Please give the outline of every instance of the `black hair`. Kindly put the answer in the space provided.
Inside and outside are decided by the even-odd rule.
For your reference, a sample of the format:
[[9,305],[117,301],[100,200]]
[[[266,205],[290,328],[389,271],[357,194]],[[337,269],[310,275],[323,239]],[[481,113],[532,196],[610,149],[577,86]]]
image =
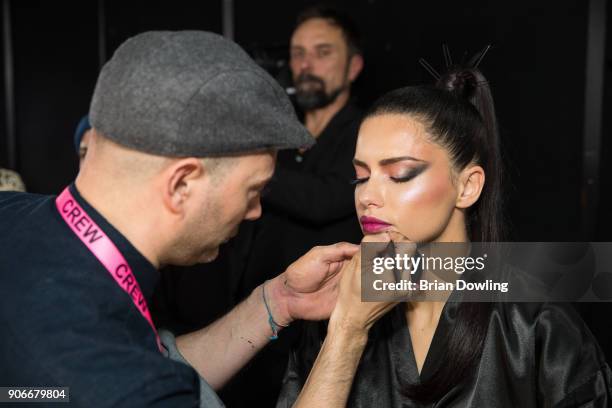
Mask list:
[[358,54],[362,54],[361,39],[360,33],[357,25],[353,19],[345,12],[335,7],[328,5],[321,4],[307,8],[300,13],[297,18],[295,28],[296,28],[306,21],[315,18],[320,18],[341,29],[344,38],[347,45],[348,53],[349,57]]
[[467,212],[468,235],[472,241],[493,242],[500,242],[503,234],[501,181],[502,169],[498,134],[493,100],[488,83],[480,71],[474,68],[461,68],[455,67],[437,80],[436,86],[419,86],[402,88],[389,92],[375,102],[363,119],[382,114],[403,114],[413,117],[424,125],[433,142],[446,148],[455,167],[460,170],[472,163],[482,166],[485,173],[485,185],[478,201]]
[[[488,82],[479,70],[470,67],[466,68],[455,66],[439,78],[434,86],[406,87],[389,92],[374,103],[364,118],[385,114],[405,114],[422,123],[425,127],[433,142],[445,147],[455,168],[460,170],[473,163],[483,167],[485,174],[485,184],[479,200],[466,212],[466,223],[471,241],[494,242],[503,241],[502,199],[501,186],[502,170],[499,139],[492,96]],[[403,384],[403,389],[407,397],[421,401],[436,401],[465,379],[480,359],[490,316],[491,303],[459,303],[456,311],[455,324],[447,335],[445,351],[439,357],[443,362],[431,377],[418,384]]]

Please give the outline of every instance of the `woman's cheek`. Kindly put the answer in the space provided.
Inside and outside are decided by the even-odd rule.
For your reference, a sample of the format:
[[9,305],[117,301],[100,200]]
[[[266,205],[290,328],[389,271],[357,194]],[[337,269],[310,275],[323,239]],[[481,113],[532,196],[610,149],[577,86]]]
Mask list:
[[400,232],[408,238],[417,242],[426,242],[432,240],[444,230],[452,212],[448,205],[449,197],[449,185],[442,183],[438,180],[412,180],[416,183],[410,182],[406,185],[398,184],[398,188],[393,193],[393,213],[396,220],[395,224]]

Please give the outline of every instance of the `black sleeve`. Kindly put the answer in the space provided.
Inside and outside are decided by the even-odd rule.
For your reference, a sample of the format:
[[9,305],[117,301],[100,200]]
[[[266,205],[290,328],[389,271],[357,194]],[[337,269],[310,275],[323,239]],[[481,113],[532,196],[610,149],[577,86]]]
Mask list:
[[292,407],[299,395],[308,377],[322,346],[323,341],[327,333],[327,321],[320,321],[318,322],[310,321],[304,323],[302,327],[301,339],[298,345],[291,349],[287,367],[276,407],[279,408]]
[[196,372],[190,367],[164,357],[156,348],[152,329],[147,344],[136,343],[134,338],[127,334],[126,326],[148,325],[135,308],[126,313],[124,321],[108,319],[106,315],[114,310],[109,306],[108,310],[101,308],[88,297],[86,292],[68,282],[48,276],[22,294],[19,301],[11,305],[15,310],[5,310],[0,313],[0,323],[3,328],[0,355],[0,385],[69,387],[70,407],[199,407],[199,379]]
[[306,378],[302,378],[297,369],[297,361],[296,350],[291,350],[286,371],[282,383],[281,389],[276,407],[279,408],[291,408],[295,402],[305,382]]
[[612,405],[612,374],[609,367],[606,363],[602,351],[587,327],[570,304],[547,304],[541,312],[536,324],[536,361],[538,372],[538,398],[543,406],[566,407],[608,407]]

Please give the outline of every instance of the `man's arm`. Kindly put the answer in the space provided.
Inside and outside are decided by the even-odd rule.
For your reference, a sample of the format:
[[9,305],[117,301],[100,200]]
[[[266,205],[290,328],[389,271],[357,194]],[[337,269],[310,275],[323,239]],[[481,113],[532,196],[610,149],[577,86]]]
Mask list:
[[[198,331],[177,338],[177,346],[183,356],[214,389],[219,389],[259,351],[267,344],[272,333],[263,299],[263,284],[254,290],[249,297],[225,316],[207,327]],[[345,243],[315,248],[293,264],[282,274],[265,284],[266,297],[274,319],[280,325],[287,325],[295,319],[321,320],[329,317],[334,307],[338,291],[339,273],[345,261],[351,258],[358,250],[358,246]]]
[[[201,330],[181,336],[176,339],[179,350],[184,357],[215,390],[219,389],[236,373],[259,351],[269,342],[272,332],[268,319],[268,315],[262,299],[262,287],[261,285],[252,292],[250,296],[225,316]],[[273,315],[275,320],[281,318],[278,308],[270,301]],[[270,291],[277,282],[271,281],[266,284],[266,292]],[[284,320],[278,324],[287,324],[291,321]]]
[[351,330],[340,327],[330,327],[322,347],[309,376],[293,408],[299,408],[320,406],[331,407],[345,407],[359,362],[367,341],[367,331]]
[[[328,326],[328,333],[307,380],[293,408],[304,408],[324,406],[328,408],[338,408],[346,406],[355,374],[364,349],[367,342],[368,332],[374,323],[398,303],[394,300],[379,302],[361,302],[361,253],[357,253],[343,268],[337,302],[330,319]],[[384,248],[389,240],[408,242],[401,234],[393,232],[366,236],[362,242],[382,242],[380,249]],[[367,264],[372,261],[366,260]]]

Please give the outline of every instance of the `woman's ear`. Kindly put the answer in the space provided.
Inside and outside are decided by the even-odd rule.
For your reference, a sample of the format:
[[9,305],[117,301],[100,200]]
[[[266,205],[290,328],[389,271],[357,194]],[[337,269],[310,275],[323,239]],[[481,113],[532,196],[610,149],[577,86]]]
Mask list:
[[196,158],[184,158],[176,161],[163,172],[162,187],[164,205],[171,213],[178,214],[185,212],[185,205],[189,197],[194,194],[195,184],[204,173],[204,169],[202,161]]
[[465,209],[473,205],[480,197],[485,181],[485,174],[483,168],[478,165],[472,165],[465,168],[459,175],[458,196],[457,195],[456,207]]

